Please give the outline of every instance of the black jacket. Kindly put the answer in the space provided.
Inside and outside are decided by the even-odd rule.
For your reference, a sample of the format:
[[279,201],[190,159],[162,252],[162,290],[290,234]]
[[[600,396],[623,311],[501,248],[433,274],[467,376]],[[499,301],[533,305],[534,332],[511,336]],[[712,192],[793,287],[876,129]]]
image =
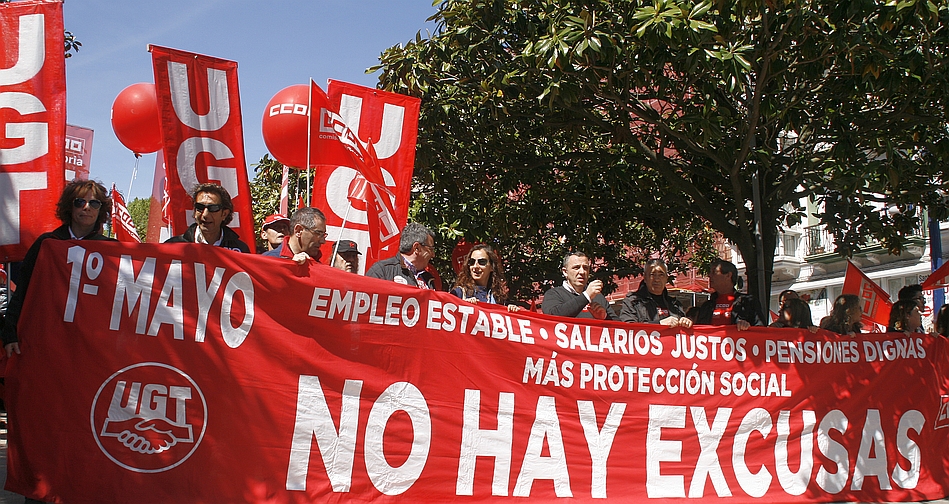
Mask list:
[[[2,339],[4,346],[18,341],[17,326],[31,278],[42,243],[47,239],[70,240],[71,236],[68,226],[64,224],[52,231],[39,236],[29,249],[19,268],[19,278],[15,279],[16,289],[9,303],[2,331]],[[86,240],[98,240],[117,241],[113,238],[105,237],[97,232],[82,238]]]
[[[397,254],[396,256],[375,262],[366,273],[367,277],[393,281],[400,284],[418,287],[416,279],[412,272],[406,267],[401,254]],[[429,289],[435,290],[434,276],[426,271],[422,271],[421,276],[422,280],[427,284]]]
[[[223,235],[220,247],[245,253],[251,253],[248,245],[241,241],[237,233],[232,230],[227,226],[222,226],[222,231]],[[163,243],[195,243],[195,234],[197,223],[191,225],[183,234],[171,237]]]
[[[581,318],[594,318],[588,311],[583,311],[589,303],[585,295],[571,292],[561,285],[549,289],[544,295],[542,306],[542,310],[544,314]],[[607,312],[606,320],[614,320],[615,318],[609,303],[602,294],[599,294],[592,300],[603,307]]]
[[[736,298],[732,305],[731,318],[731,324],[736,324],[737,320],[743,320],[752,325],[766,325],[763,321],[759,304],[755,298],[748,294],[736,292]],[[718,294],[717,292],[712,294],[709,300],[699,308],[698,312],[693,322],[696,324],[711,324]]]
[[[619,319],[625,322],[658,324],[662,321],[659,312],[659,304],[649,290],[644,280],[637,291],[629,293],[622,303]],[[660,297],[664,300],[664,306],[670,313],[666,316],[684,317],[685,313],[682,307],[675,298],[670,297],[665,287]]]

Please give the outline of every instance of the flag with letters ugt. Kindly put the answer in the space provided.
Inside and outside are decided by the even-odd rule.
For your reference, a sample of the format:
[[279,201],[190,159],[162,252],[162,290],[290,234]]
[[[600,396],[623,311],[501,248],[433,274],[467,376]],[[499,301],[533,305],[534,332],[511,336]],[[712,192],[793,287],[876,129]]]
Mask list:
[[310,150],[318,161],[314,164],[332,166],[352,166],[365,180],[364,190],[360,191],[366,202],[370,240],[370,247],[367,253],[367,264],[379,259],[378,255],[380,250],[392,244],[398,243],[400,231],[396,223],[395,212],[392,206],[392,190],[386,186],[381,169],[371,141],[364,145],[350,127],[346,125],[339,113],[333,109],[327,96],[319,86],[311,80],[310,85]]

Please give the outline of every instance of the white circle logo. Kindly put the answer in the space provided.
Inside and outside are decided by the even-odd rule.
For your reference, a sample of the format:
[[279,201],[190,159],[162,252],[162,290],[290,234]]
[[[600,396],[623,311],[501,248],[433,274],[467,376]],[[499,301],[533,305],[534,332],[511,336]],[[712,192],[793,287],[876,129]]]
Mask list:
[[111,460],[123,468],[139,473],[159,473],[176,467],[189,458],[201,443],[207,426],[207,405],[203,393],[194,380],[181,370],[163,363],[145,362],[126,367],[113,374],[101,385],[95,396],[90,413],[90,421],[93,435],[102,452]]

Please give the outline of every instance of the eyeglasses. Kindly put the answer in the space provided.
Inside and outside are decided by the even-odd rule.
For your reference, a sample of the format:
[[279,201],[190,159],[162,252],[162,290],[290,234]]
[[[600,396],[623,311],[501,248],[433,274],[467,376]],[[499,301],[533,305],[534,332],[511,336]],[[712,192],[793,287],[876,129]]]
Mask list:
[[319,230],[311,228],[305,228],[309,231],[314,235],[318,237],[325,237],[329,234],[324,230]]
[[428,249],[433,251],[434,249],[434,245],[430,245],[419,242],[417,242],[420,246],[428,248]]
[[212,213],[220,212],[223,208],[221,204],[215,204],[207,205],[200,203],[195,203],[194,206],[195,211],[199,213],[203,213],[206,209],[207,210]]
[[490,261],[486,258],[469,258],[467,262],[467,266],[473,266],[477,264],[481,266],[487,266],[489,262]]
[[92,209],[98,209],[102,206],[102,202],[98,200],[94,199],[88,201],[83,198],[76,198],[73,202],[73,206],[78,209],[83,208],[88,204]]

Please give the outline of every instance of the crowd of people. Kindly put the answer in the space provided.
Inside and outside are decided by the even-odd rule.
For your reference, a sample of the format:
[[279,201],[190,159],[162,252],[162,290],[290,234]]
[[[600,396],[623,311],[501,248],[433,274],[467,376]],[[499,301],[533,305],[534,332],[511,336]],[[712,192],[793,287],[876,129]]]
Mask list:
[[[668,291],[669,274],[667,265],[661,259],[651,259],[644,265],[642,282],[637,290],[628,294],[616,314],[603,294],[603,281],[592,279],[592,259],[582,251],[571,251],[564,256],[561,269],[563,281],[545,292],[541,306],[543,313],[558,316],[613,320],[688,328],[694,324],[713,325],[733,325],[740,331],[750,327],[768,325],[760,304],[753,296],[741,292],[741,278],[735,265],[726,260],[715,260],[709,267],[710,300],[687,311]],[[43,234],[33,243],[19,268],[15,292],[10,299],[0,333],[7,356],[19,352],[17,325],[40,246],[46,239],[111,240],[103,235],[103,225],[111,214],[112,202],[103,184],[89,180],[75,180],[67,184],[57,204],[56,213],[62,225],[51,232]],[[291,260],[299,264],[323,259],[321,249],[327,238],[326,216],[314,206],[296,209],[290,217],[276,214],[265,218],[259,235],[264,245],[263,255]],[[249,253],[251,249],[228,225],[232,221],[234,208],[228,191],[219,184],[205,183],[192,188],[194,223],[182,234],[168,239],[165,243],[199,243]],[[435,289],[437,280],[429,270],[429,263],[435,256],[435,234],[421,223],[409,222],[401,232],[398,255],[375,262],[365,273],[368,277],[383,279],[423,289]],[[522,308],[510,298],[501,260],[491,245],[477,244],[468,251],[450,293],[468,302],[505,305],[512,312]],[[816,332],[819,328],[843,335],[854,335],[863,331],[860,298],[845,293],[835,300],[831,313],[815,325],[808,304],[792,290],[780,292],[778,315],[771,327],[802,328]],[[919,284],[902,288],[890,314],[889,332],[924,333],[922,321],[925,299]],[[360,251],[355,241],[342,239],[335,244],[329,266],[358,275]],[[943,306],[936,318],[935,331],[945,335],[949,329],[949,310]]]

